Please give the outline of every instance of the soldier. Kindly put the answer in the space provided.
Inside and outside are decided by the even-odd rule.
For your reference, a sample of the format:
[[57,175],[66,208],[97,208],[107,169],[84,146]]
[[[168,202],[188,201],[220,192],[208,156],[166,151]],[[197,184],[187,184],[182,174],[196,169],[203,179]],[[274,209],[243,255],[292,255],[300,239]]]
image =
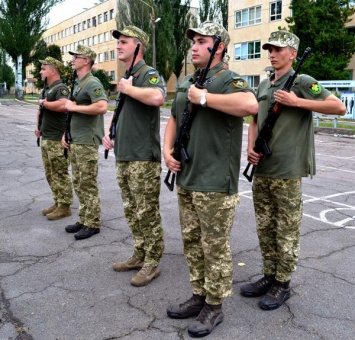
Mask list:
[[45,174],[48,183],[52,192],[54,203],[51,207],[43,210],[42,213],[49,220],[57,220],[71,215],[71,210],[70,206],[73,201],[73,190],[70,176],[68,172],[69,161],[63,157],[63,148],[61,144],[61,139],[65,130],[66,124],[65,104],[68,96],[68,90],[66,86],[60,78],[60,74],[64,66],[61,62],[51,57],[46,57],[45,60],[39,60],[42,64],[40,74],[43,81],[46,77],[48,86],[45,90],[45,99],[39,99],[39,105],[42,110],[42,120],[41,131],[38,130],[38,124],[40,109],[37,114],[37,125],[35,129],[35,134],[38,138],[42,135],[41,151]]
[[96,58],[96,53],[89,48],[79,44],[74,52],[69,52],[72,56],[73,68],[77,71],[78,81],[73,93],[74,97],[74,101],[67,100],[65,106],[68,111],[72,112],[71,125],[70,125],[72,140],[69,146],[65,141],[64,135],[62,139],[62,145],[69,150],[69,155],[71,160],[73,181],[74,188],[79,200],[79,221],[73,225],[69,225],[64,229],[69,233],[75,233],[75,239],[80,240],[88,238],[100,232],[101,220],[101,213],[99,192],[97,180],[99,155],[98,150],[104,134],[104,121],[103,116],[107,111],[107,99],[102,85],[98,78],[92,75],[91,70]]
[[121,190],[126,219],[134,237],[133,255],[125,261],[114,263],[113,268],[117,272],[140,269],[130,282],[134,286],[143,286],[148,284],[160,274],[159,264],[164,248],[163,232],[159,207],[161,160],[160,131],[160,107],[164,102],[164,90],[160,76],[156,70],[146,65],[143,58],[149,39],[146,33],[134,26],[128,26],[121,30],[114,30],[112,34],[118,41],[117,47],[119,60],[125,63],[127,71],[132,63],[137,44],[141,45],[132,70],[132,75],[128,79],[122,78],[119,83],[119,92],[127,95],[116,126],[117,132],[114,145],[107,134],[103,140],[103,144],[108,151],[114,147],[116,159],[117,180]]
[[[346,111],[344,104],[332,94],[321,86],[315,79],[307,75],[299,75],[290,93],[282,90],[288,78],[293,74],[292,63],[296,59],[299,42],[298,36],[286,31],[271,32],[268,42],[263,45],[263,49],[268,50],[271,64],[275,71],[271,76],[260,83],[257,93],[259,108],[258,118],[252,121],[249,127],[248,142],[248,161],[252,164],[257,165],[254,176],[253,189],[253,195],[256,218],[257,230],[262,256],[264,277],[254,283],[248,284],[241,287],[241,294],[246,297],[255,297],[264,295],[259,302],[259,308],[266,310],[272,310],[280,307],[290,296],[290,286],[291,275],[295,270],[299,255],[299,247],[300,227],[303,206],[302,201],[301,178],[315,174],[315,155],[312,111],[328,114],[344,115]],[[255,140],[267,116],[269,109],[274,101],[281,103],[283,110],[276,122],[269,145],[273,154],[269,157],[264,157],[253,150]]]
[[[215,327],[223,321],[222,303],[224,299],[232,294],[232,286],[233,266],[230,245],[230,233],[232,228],[236,207],[239,202],[238,187],[242,139],[243,117],[257,113],[258,106],[254,93],[247,83],[235,73],[224,68],[223,60],[230,38],[223,26],[212,22],[205,22],[198,28],[189,28],[186,33],[187,37],[192,40],[192,61],[198,68],[196,72],[185,77],[178,89],[172,108],[172,114],[166,126],[163,151],[166,164],[171,171],[177,174],[177,188],[182,236],[184,247],[184,253],[190,272],[190,282],[192,286],[193,296],[182,304],[168,306],[167,311],[168,317],[180,319],[198,315],[195,321],[188,326],[188,333],[192,336],[204,336],[212,332]],[[188,163],[181,163],[174,159],[171,152],[183,115],[187,99],[198,108],[190,132],[190,139],[187,146],[187,151],[191,159]],[[209,48],[213,47],[216,36],[221,36],[222,40],[219,45],[205,83],[206,89],[198,89],[194,84],[202,69],[207,66],[210,56]]]

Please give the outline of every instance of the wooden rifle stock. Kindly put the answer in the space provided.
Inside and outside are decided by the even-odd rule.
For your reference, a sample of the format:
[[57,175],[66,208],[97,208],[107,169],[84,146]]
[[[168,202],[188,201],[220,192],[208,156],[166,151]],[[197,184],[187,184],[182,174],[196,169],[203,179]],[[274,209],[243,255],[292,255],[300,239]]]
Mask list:
[[[65,136],[65,140],[69,145],[72,140],[71,132],[70,131],[70,127],[72,115],[72,112],[68,111],[66,112],[67,116],[66,127]],[[74,91],[75,81],[77,77],[77,72],[78,71],[74,70],[71,81],[71,90],[68,99],[72,101],[74,101],[74,94],[73,96]],[[67,160],[68,156],[68,149],[66,148],[64,148],[64,156]]]
[[[277,102],[273,102],[273,103],[268,111],[268,115],[264,122],[259,134],[255,142],[253,150],[257,153],[262,153],[263,156],[270,157],[272,153],[270,149],[268,144],[271,139],[272,135],[272,131],[276,122],[282,111],[283,105]],[[298,66],[296,70],[293,75],[288,78],[282,90],[288,92],[289,92],[294,83],[296,78],[298,75],[303,64],[311,50],[310,47],[307,47],[304,52],[302,58],[297,58]],[[249,162],[243,173],[243,174],[250,183],[252,181],[256,165],[253,165]],[[251,165],[252,169],[250,170]]]
[[[179,131],[175,140],[172,154],[174,158],[179,161],[183,161],[187,163],[191,160],[186,150],[189,139],[189,132],[191,128],[193,121],[197,111],[198,106],[194,105],[188,100],[185,108],[182,121],[179,127]],[[206,67],[202,69],[198,78],[194,85],[200,89],[204,89],[206,79],[216,52],[221,41],[221,37],[217,36],[215,40],[212,48],[208,48],[211,55],[208,62]],[[164,182],[170,191],[173,191],[175,179],[176,175],[169,169]]]
[[[125,99],[128,95],[121,93],[116,101],[116,105],[110,127],[109,132],[109,134],[110,140],[114,140],[116,136],[116,127],[119,117],[121,111],[123,107]],[[139,42],[136,47],[130,68],[128,70],[124,79],[128,79],[131,75],[135,62],[137,56],[139,51],[140,46]],[[108,149],[105,149],[104,155],[105,159],[107,159],[109,151]]]

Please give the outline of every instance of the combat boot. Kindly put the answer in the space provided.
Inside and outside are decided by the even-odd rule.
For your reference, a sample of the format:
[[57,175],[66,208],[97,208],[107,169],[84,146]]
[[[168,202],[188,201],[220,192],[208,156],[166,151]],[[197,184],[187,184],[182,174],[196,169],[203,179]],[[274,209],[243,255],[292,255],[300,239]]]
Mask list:
[[224,316],[222,310],[222,304],[216,305],[210,305],[205,302],[204,306],[200,313],[195,320],[195,321],[191,323],[188,327],[188,334],[193,337],[202,337],[207,335],[211,333],[217,325],[219,325],[223,320]]
[[290,281],[284,282],[280,282],[276,280],[275,281],[272,286],[268,292],[259,302],[259,307],[264,310],[273,310],[279,308],[282,304],[284,302],[290,298],[290,286],[289,288]]
[[58,206],[54,211],[46,215],[48,220],[57,220],[66,217],[71,216],[71,210],[70,205],[61,205],[63,206]]
[[177,305],[172,305],[168,306],[167,310],[167,314],[170,318],[179,319],[183,319],[198,315],[204,307],[206,296],[196,295],[198,294],[193,294],[193,296],[189,299],[181,304]]
[[136,258],[132,256],[127,260],[123,262],[115,262],[113,265],[113,269],[118,272],[128,271],[136,269],[140,269],[143,267],[144,263],[144,261]]
[[274,275],[270,276],[265,276],[254,283],[250,283],[242,286],[240,288],[240,292],[242,296],[247,297],[257,297],[267,293],[270,288],[275,280],[275,276]]
[[140,271],[132,278],[130,282],[132,286],[140,287],[144,286],[150,283],[153,279],[158,277],[160,275],[160,271],[159,266],[154,266],[156,267],[150,266],[146,266],[144,265]]
[[50,207],[46,209],[42,210],[42,215],[46,216],[48,214],[54,211],[58,206],[56,203]]

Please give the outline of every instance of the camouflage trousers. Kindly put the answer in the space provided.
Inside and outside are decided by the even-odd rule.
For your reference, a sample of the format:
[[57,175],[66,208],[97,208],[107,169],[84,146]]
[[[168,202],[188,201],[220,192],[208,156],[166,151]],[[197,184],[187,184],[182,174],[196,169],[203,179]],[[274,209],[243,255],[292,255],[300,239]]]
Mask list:
[[125,215],[128,224],[132,232],[134,240],[134,249],[133,256],[144,261],[146,265],[153,266],[158,266],[164,250],[163,230],[161,223],[161,217],[159,207],[159,199],[161,183],[160,175],[161,171],[161,166],[160,162],[142,161],[126,162],[116,161],[117,180],[120,187]]
[[69,164],[69,160],[65,159],[63,152],[63,148],[60,141],[54,140],[42,140],[41,147],[42,158],[46,179],[49,185],[52,192],[52,197],[56,204],[60,206],[65,205],[71,205],[73,201],[73,191],[71,179],[68,170]]
[[101,225],[101,212],[99,192],[97,179],[98,173],[98,146],[79,144],[71,144],[69,153],[71,161],[72,167],[73,186],[79,201],[79,222],[91,228],[99,228]]
[[224,193],[212,192],[196,192],[177,187],[180,219],[185,258],[189,268],[190,274],[190,282],[192,286],[194,294],[206,296],[207,303],[212,304],[221,304],[224,298],[232,295],[232,286],[233,270],[232,255],[230,245],[230,235],[235,214],[235,208],[239,202],[239,198],[238,194],[230,195]]
[[263,263],[263,270],[265,275],[275,275],[278,281],[285,282],[291,279],[291,275],[295,271],[299,256],[300,240],[300,226],[302,218],[303,208],[301,179],[276,179],[260,177],[254,177],[253,190],[254,207],[255,211],[257,230]]

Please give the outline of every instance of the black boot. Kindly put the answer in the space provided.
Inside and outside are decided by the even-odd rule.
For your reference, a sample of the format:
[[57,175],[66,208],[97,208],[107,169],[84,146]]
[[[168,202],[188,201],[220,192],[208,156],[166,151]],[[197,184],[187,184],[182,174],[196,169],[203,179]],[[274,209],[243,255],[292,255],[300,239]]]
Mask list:
[[205,303],[203,308],[200,313],[197,317],[194,322],[191,323],[188,327],[188,334],[193,337],[202,337],[207,335],[211,333],[217,325],[219,325],[223,320],[224,316],[222,310],[222,304],[216,305],[212,305]]
[[267,293],[268,291],[271,287],[275,280],[275,275],[269,276],[265,276],[254,283],[247,284],[240,287],[240,292],[242,296],[247,297],[257,297]]
[[276,280],[275,281],[270,289],[267,293],[259,302],[259,307],[264,310],[273,310],[279,308],[282,304],[284,302],[290,298],[290,287],[289,289],[290,280],[286,282],[280,282]]
[[189,318],[189,317],[198,315],[201,311],[203,308],[205,302],[206,296],[202,296],[194,294],[193,295],[193,296],[189,299],[183,303],[178,305],[170,305],[167,309],[167,314],[170,318],[179,319]]

